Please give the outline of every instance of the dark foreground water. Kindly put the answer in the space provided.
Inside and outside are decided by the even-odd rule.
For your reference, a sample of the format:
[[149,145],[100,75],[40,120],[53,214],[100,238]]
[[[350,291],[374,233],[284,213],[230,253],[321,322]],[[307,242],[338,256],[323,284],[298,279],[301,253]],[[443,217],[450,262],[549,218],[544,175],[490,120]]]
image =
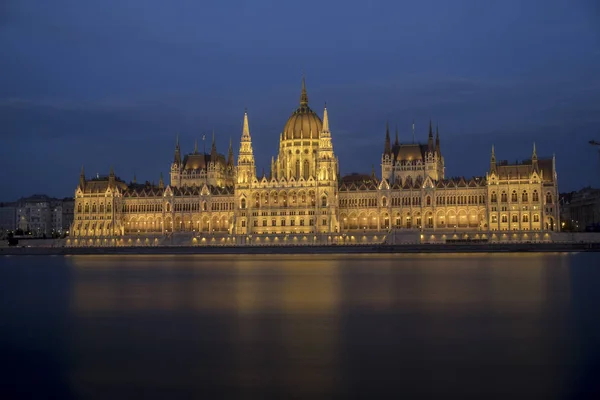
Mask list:
[[0,398],[80,398],[103,399],[126,398],[432,398],[600,398],[600,253],[575,254],[534,254],[309,256],[142,256],[0,257],[0,359],[2,363]]

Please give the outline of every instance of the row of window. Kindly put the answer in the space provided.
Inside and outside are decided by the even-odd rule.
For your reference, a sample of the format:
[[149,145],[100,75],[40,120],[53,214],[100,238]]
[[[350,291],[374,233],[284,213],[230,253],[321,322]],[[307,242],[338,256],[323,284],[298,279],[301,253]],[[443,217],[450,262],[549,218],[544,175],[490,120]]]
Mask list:
[[[502,216],[501,214],[501,222],[504,223],[508,223],[508,216],[503,214]],[[519,219],[518,215],[513,215],[511,219],[512,223],[518,223]],[[493,223],[497,223],[498,221],[498,216],[496,215],[492,215],[491,218],[491,222]],[[533,222],[539,222],[540,220],[539,215],[534,213],[533,218]],[[522,222],[526,223],[529,222],[529,216],[527,215],[523,215],[522,218]]]
[[[281,219],[279,222],[279,226],[276,219],[271,219],[271,223],[270,226],[275,227],[277,226],[285,227],[287,223],[285,219]],[[305,219],[299,219],[299,226],[306,226],[306,222]],[[263,218],[262,223],[262,227],[268,227],[268,220]],[[293,219],[289,221],[289,226],[296,226],[296,220]],[[314,226],[314,219],[310,218],[308,221],[308,226]],[[259,220],[253,220],[253,227],[259,227]],[[321,222],[323,226],[327,225],[327,219],[323,218]],[[243,219],[242,223],[242,227],[245,227],[245,222]]]
[[[163,212],[163,204],[123,204],[122,209],[123,212],[132,213],[140,213]],[[208,210],[208,206],[206,202],[202,202],[202,204],[196,203],[178,203],[174,205],[173,210],[177,212],[185,212],[206,211]],[[112,207],[110,203],[106,204],[106,208],[102,202],[98,207],[95,203],[90,204],[86,203],[83,205],[78,203],[77,212],[94,213],[98,212],[101,213],[107,212],[108,213],[112,211]],[[210,205],[211,211],[230,211],[234,209],[234,202],[215,202]],[[167,212],[171,212],[171,204],[166,202],[165,211]]]
[[[519,196],[516,190],[513,190],[511,194],[511,202],[519,202]],[[529,197],[528,193],[525,189],[521,194],[521,202],[529,202]],[[500,193],[500,202],[504,203],[508,202],[508,194],[504,191]],[[551,193],[547,191],[545,198],[545,202],[548,204],[553,204],[553,199]],[[532,202],[539,202],[539,195],[536,189],[532,193]],[[496,192],[491,192],[491,203],[498,203],[498,197]]]
[[[288,207],[288,201],[287,196],[281,196],[281,199],[278,200],[278,196],[271,196],[273,205],[277,206],[278,204],[284,207]],[[261,206],[261,204],[259,195],[256,195],[254,202],[254,206],[257,208]],[[245,198],[240,199],[240,208],[244,209],[248,206]],[[326,208],[327,204],[327,197],[323,196],[321,200],[321,206]],[[269,204],[267,196],[263,196],[264,206]],[[315,201],[314,197],[311,197],[310,202],[310,206],[315,206]],[[292,201],[292,206],[296,205],[296,196],[293,196]],[[302,201],[304,204],[306,201],[306,197],[304,194]]]

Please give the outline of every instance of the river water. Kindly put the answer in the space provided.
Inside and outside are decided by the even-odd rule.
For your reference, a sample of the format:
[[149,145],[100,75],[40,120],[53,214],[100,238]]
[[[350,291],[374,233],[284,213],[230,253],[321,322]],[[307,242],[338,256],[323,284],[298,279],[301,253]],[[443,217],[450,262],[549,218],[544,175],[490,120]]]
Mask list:
[[554,254],[292,255],[90,256],[0,256],[0,354],[4,367],[1,375],[3,398],[203,398],[545,398],[589,398],[600,393],[600,253]]

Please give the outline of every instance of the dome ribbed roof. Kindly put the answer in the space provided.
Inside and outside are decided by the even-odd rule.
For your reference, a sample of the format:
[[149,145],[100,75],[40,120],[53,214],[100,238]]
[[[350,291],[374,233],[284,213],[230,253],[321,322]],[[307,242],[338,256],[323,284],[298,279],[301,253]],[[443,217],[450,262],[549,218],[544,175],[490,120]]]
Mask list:
[[300,107],[294,111],[292,115],[289,118],[283,130],[283,140],[302,139],[318,139],[323,125],[320,118],[308,105],[308,98],[304,78],[302,84],[302,91],[300,101]]

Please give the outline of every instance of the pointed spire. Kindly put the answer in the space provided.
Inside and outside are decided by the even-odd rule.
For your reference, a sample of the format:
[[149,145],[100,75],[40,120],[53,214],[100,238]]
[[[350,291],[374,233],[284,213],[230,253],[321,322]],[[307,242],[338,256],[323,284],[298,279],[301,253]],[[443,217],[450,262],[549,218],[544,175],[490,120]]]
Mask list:
[[164,189],[164,184],[163,175],[161,171],[160,175],[159,184],[159,189]]
[[432,120],[430,119],[429,127],[428,144],[428,150],[429,152],[433,152],[434,150],[433,131],[432,126]]
[[217,158],[217,151],[216,147],[215,134],[213,129],[212,133],[212,137],[211,154],[211,162],[215,162],[216,164]]
[[276,177],[276,173],[275,160],[274,156],[272,156],[271,163],[271,168],[269,178],[269,180],[274,178]]
[[79,185],[82,190],[85,188],[85,182],[86,184],[85,175],[84,166],[82,165],[79,182]]
[[532,158],[533,159],[537,160],[537,156],[536,145],[534,141],[533,145],[533,149]]
[[134,173],[132,183],[135,183],[133,184],[137,183],[136,175],[135,171]]
[[440,125],[436,124],[436,135],[435,146],[435,150],[438,155],[441,155],[440,147],[439,130],[439,126]]
[[305,77],[303,73],[302,80],[302,88],[301,92],[300,103],[301,107],[305,107],[308,106],[308,99],[305,81]]
[[227,163],[229,166],[233,166],[234,164],[234,156],[231,136],[230,139],[228,153],[228,159]]
[[491,150],[490,167],[490,171],[492,172],[496,171],[496,162],[495,149],[493,144]]
[[329,132],[329,125],[327,107],[325,102],[323,117],[323,129],[322,127],[323,132]]
[[109,187],[114,187],[115,183],[115,175],[114,170],[112,164],[110,167],[109,177],[108,182],[109,180]]
[[374,181],[376,179],[375,170],[374,164],[372,164],[371,177]]
[[247,109],[245,109],[244,114],[243,127],[242,140],[250,140],[250,133],[249,126]]
[[198,154],[198,141],[199,140],[195,139],[194,149],[194,153],[195,155]]
[[396,123],[395,136],[395,141],[394,146],[399,146],[399,137],[398,126]]
[[389,124],[390,123],[386,122],[386,134],[385,139],[384,154],[391,154],[390,133],[389,135]]
[[179,134],[177,134],[176,137],[176,142],[174,160],[174,164],[179,165],[181,164],[180,145],[179,144]]
[[495,149],[494,145],[492,145],[491,150],[491,157],[494,161],[495,159]]

